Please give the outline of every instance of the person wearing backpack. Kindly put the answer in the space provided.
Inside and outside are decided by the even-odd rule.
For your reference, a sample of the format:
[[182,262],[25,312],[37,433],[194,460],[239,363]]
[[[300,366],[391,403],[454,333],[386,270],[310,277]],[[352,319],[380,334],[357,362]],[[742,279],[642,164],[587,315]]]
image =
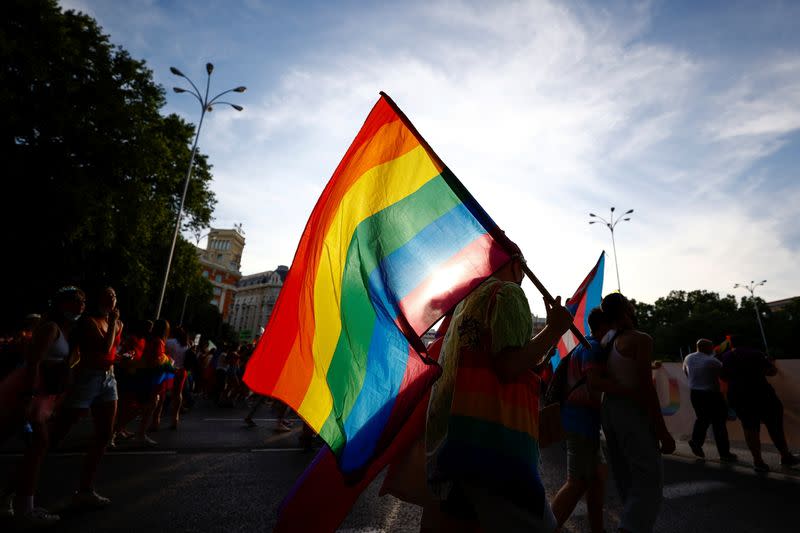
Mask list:
[[560,398],[553,398],[561,403],[561,419],[566,438],[567,460],[567,480],[555,496],[552,507],[559,528],[566,522],[580,499],[585,495],[591,532],[599,533],[603,532],[603,508],[607,467],[600,444],[601,412],[601,394],[608,384],[602,377],[605,371],[605,352],[598,339],[602,339],[609,330],[609,321],[599,307],[589,312],[588,321],[591,333],[587,337],[592,349],[579,345],[559,363],[565,365],[565,382],[561,388]]

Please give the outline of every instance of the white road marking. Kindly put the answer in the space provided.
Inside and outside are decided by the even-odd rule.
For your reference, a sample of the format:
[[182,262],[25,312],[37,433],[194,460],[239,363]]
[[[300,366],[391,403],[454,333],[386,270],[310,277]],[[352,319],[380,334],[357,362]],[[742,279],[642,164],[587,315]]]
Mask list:
[[249,451],[258,453],[271,452],[291,452],[304,451],[306,448],[254,448]]
[[[237,422],[244,423],[244,418],[242,417],[240,418],[204,418],[203,421],[218,422]],[[277,418],[253,418],[252,420],[256,421],[275,422],[281,420]]]

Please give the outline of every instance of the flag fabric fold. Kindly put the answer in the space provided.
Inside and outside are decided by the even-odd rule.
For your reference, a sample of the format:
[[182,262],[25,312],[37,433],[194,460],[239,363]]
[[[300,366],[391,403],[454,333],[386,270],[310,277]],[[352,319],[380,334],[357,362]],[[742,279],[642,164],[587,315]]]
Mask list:
[[[413,357],[409,362],[410,366],[417,368],[409,387],[403,390],[398,402],[407,401],[415,404],[407,420],[390,419],[383,436],[386,440],[385,446],[379,447],[380,451],[367,465],[362,475],[355,480],[348,479],[339,469],[335,456],[328,447],[323,447],[296,482],[280,506],[274,533],[289,533],[297,531],[333,532],[339,527],[362,492],[388,464],[391,469],[408,454],[414,444],[424,436],[428,400],[430,393],[430,384],[439,374],[437,366],[427,364]],[[437,331],[437,339],[428,349],[428,356],[434,361],[438,361],[443,336],[451,315],[447,316]],[[317,512],[309,513],[310,508],[317,508]],[[325,506],[319,507],[319,501],[325,501]],[[418,472],[421,477],[425,472]]]
[[[573,316],[573,322],[585,336],[589,335],[590,330],[588,322],[588,316],[590,311],[601,304],[604,273],[605,252],[602,252],[597,262],[572,296],[566,300],[565,306]],[[551,359],[551,365],[554,370],[557,366],[560,360],[568,354],[579,342],[571,331],[566,331],[558,342],[556,353]]]
[[419,337],[481,282],[510,259],[502,232],[441,160],[387,95],[383,93],[325,188],[308,221],[271,318],[248,365],[244,380],[253,391],[280,399],[294,409],[328,444],[343,474],[362,470],[387,441],[384,432],[388,424],[408,418],[422,394],[409,394],[409,386],[426,388],[438,373],[421,371],[419,353],[425,350]]

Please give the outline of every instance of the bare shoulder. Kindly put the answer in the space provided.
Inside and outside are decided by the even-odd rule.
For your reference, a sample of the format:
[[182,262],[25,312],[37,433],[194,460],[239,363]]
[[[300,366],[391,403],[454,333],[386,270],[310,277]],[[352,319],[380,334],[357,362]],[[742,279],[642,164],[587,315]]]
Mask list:
[[653,341],[652,337],[648,334],[644,332],[637,330],[632,330],[631,332],[632,338],[636,344],[644,347],[653,345]]
[[651,336],[638,330],[628,330],[621,333],[616,344],[619,351],[624,356],[636,359],[649,360],[651,356],[653,348],[653,340]]

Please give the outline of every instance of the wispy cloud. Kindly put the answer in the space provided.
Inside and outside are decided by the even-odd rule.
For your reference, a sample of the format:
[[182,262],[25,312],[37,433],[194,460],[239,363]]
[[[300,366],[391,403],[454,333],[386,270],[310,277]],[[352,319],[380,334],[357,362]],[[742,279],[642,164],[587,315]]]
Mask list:
[[[800,194],[798,180],[777,186],[770,169],[753,170],[792,140],[787,136],[800,128],[800,67],[795,50],[776,52],[767,46],[743,59],[735,54],[710,54],[648,38],[656,21],[649,3],[615,4],[613,8],[546,1],[481,3],[451,1],[378,7],[367,5],[333,14],[323,5],[309,11],[304,35],[278,57],[240,45],[221,23],[204,31],[225,43],[227,55],[240,57],[250,76],[245,113],[215,113],[200,142],[214,162],[219,222],[243,221],[248,234],[243,268],[247,273],[289,263],[313,203],[381,91],[386,90],[410,116],[420,131],[502,227],[522,246],[535,269],[555,293],[570,294],[603,248],[610,248],[608,231],[587,225],[589,210],[605,213],[608,205],[637,208],[632,221],[619,228],[620,273],[625,291],[642,300],[652,300],[672,289],[705,288],[726,291],[734,282],[755,277],[770,278],[765,297],[780,298],[800,293],[800,274],[796,273],[798,233],[788,223]],[[256,1],[230,7],[234,17],[287,17]],[[156,23],[140,22],[125,31],[146,36]],[[615,288],[612,259],[608,264],[606,289]],[[100,19],[114,29],[121,21]],[[250,48],[256,37],[242,34]]]

